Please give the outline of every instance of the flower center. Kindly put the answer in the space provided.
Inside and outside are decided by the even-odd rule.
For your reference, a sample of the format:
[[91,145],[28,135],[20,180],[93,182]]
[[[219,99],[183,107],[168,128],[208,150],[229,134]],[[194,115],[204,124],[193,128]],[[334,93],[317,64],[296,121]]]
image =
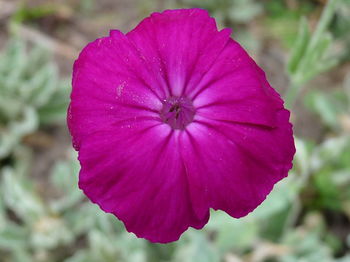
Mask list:
[[192,101],[187,98],[183,97],[170,97],[163,101],[163,107],[160,113],[161,119],[170,126],[174,129],[185,129],[186,126],[193,121],[194,116],[195,112],[195,108],[193,106]]

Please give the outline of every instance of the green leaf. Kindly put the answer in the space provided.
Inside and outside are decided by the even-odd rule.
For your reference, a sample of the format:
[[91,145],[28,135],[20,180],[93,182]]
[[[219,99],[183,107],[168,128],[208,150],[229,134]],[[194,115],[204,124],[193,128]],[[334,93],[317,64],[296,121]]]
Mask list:
[[337,104],[332,101],[331,97],[321,92],[311,92],[307,96],[306,95],[305,102],[309,108],[313,111],[318,113],[318,114],[322,119],[325,124],[335,128],[339,126],[338,120],[339,108]]
[[37,221],[41,216],[45,215],[46,211],[44,206],[41,200],[33,188],[31,183],[24,178],[20,179],[13,169],[9,168],[4,168],[2,171],[1,189],[3,193],[4,203],[9,207],[15,212],[18,217],[30,225]]
[[217,252],[208,240],[205,235],[195,231],[191,231],[186,233],[187,241],[183,241],[176,250],[174,257],[174,262],[191,262],[195,261],[208,262],[219,262],[220,260],[219,254]]
[[274,215],[288,208],[291,203],[294,202],[296,196],[299,191],[298,184],[295,177],[289,176],[276,184],[272,192],[268,195],[266,199],[251,215],[259,220],[267,220]]
[[312,156],[310,160],[311,167],[314,172],[315,172],[336,161],[343,155],[345,150],[347,150],[350,145],[350,137],[348,136],[338,136],[340,137],[329,138],[326,140],[321,144],[313,151]]
[[299,31],[295,44],[291,52],[291,56],[288,62],[287,67],[289,74],[295,74],[297,70],[301,60],[302,60],[307,48],[308,44],[309,44],[310,34],[307,21],[304,16],[300,22]]
[[41,124],[47,124],[45,125],[66,121],[66,117],[69,99],[69,93],[70,95],[71,86],[63,80],[57,88],[54,95],[50,98],[50,101],[41,107],[40,107],[38,111]]
[[68,161],[60,161],[56,163],[53,169],[51,177],[51,181],[53,185],[55,185],[62,195],[59,199],[52,201],[50,205],[52,209],[56,212],[62,212],[67,209],[71,208],[75,205],[79,203],[83,198],[83,194],[78,187],[78,175],[80,168],[79,163],[77,159],[77,154],[74,152],[70,152]]
[[214,242],[217,247],[221,253],[225,253],[231,249],[233,249],[237,252],[241,252],[250,248],[252,243],[258,239],[259,228],[257,222],[253,218],[231,219],[233,218],[221,211],[212,212],[210,221],[206,227],[206,230],[214,231],[215,235]]
[[28,240],[27,239],[29,232],[28,228],[23,227],[10,222],[11,223],[7,223],[6,228],[1,229],[0,232],[0,250],[2,249],[11,250],[15,250],[18,248],[24,248],[26,245]]
[[50,124],[59,122],[64,123],[70,90],[67,88],[61,88],[62,83],[59,79],[57,66],[51,62],[45,50],[41,48],[37,47],[27,50],[25,42],[18,38],[9,41],[7,46],[1,54],[0,67],[0,159],[9,155],[20,143],[23,137],[35,131],[39,125],[39,121],[43,120],[42,124]]
[[62,218],[54,216],[41,216],[36,222],[33,227],[29,241],[30,241],[31,245],[37,249],[48,249],[56,247],[60,245],[67,245],[71,244],[74,240],[74,235],[72,231],[68,228],[65,222]]

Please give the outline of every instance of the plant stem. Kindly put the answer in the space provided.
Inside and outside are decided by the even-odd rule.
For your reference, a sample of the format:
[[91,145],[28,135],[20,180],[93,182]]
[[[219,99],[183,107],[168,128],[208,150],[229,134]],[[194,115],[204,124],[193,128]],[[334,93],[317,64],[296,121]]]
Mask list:
[[299,94],[301,89],[302,89],[302,85],[301,84],[297,84],[296,81],[294,81],[292,80],[285,95],[285,105],[287,109],[292,109],[293,106]]
[[[338,0],[328,0],[328,1],[322,13],[321,17],[318,22],[315,30],[308,45],[304,55],[304,60],[311,54],[326,31],[334,15],[336,8]],[[287,108],[292,109],[293,106],[297,98],[303,87],[303,83],[306,81],[303,77],[304,73],[299,67],[295,74],[291,75],[291,83],[285,96],[285,104]]]
[[325,33],[333,17],[335,12],[338,0],[328,0],[326,5],[323,10],[322,14],[318,22],[315,30],[313,34],[307,51],[311,51],[321,39],[323,34]]

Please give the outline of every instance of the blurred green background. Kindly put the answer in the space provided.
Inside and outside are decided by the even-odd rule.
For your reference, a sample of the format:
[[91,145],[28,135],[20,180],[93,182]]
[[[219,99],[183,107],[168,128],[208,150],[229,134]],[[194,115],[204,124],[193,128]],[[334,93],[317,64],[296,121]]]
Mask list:
[[[138,0],[30,0],[26,1],[0,0],[0,262],[159,262],[264,262],[350,262],[350,0]],[[292,112],[297,151],[294,161],[294,167],[288,178],[277,184],[265,202],[247,217],[237,220],[231,218],[223,212],[212,212],[210,222],[202,231],[188,230],[177,242],[165,245],[153,244],[126,232],[122,224],[112,216],[104,213],[86,199],[77,187],[78,162],[70,144],[70,139],[65,122],[65,114],[69,98],[72,63],[83,46],[89,42],[108,33],[112,27],[127,32],[149,13],[169,8],[201,7],[207,9],[217,20],[220,28],[233,27],[233,35],[264,69],[270,82],[285,98],[287,106]]]

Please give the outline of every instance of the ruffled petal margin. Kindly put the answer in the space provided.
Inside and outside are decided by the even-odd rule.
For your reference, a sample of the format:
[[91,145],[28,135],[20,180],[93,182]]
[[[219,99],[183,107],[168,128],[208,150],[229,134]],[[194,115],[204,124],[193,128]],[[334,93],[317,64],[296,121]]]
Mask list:
[[[233,217],[241,217],[255,209],[266,197],[276,183],[288,174],[295,151],[291,124],[289,122],[289,112],[284,109],[282,100],[269,84],[263,72],[237,42],[230,38],[230,29],[218,30],[214,19],[209,16],[207,11],[199,9],[181,9],[155,13],[145,19],[131,32],[124,34],[117,30],[110,31],[110,36],[98,39],[84,48],[74,65],[72,85],[71,103],[68,111],[67,120],[75,149],[79,151],[79,160],[82,166],[79,176],[79,186],[90,199],[105,211],[113,214],[123,221],[128,231],[154,242],[164,243],[177,240],[188,227],[201,228],[208,222],[210,208],[223,210]],[[184,130],[173,130],[161,120],[159,115],[164,99],[172,96],[184,96],[192,100],[196,111],[194,121]]]

